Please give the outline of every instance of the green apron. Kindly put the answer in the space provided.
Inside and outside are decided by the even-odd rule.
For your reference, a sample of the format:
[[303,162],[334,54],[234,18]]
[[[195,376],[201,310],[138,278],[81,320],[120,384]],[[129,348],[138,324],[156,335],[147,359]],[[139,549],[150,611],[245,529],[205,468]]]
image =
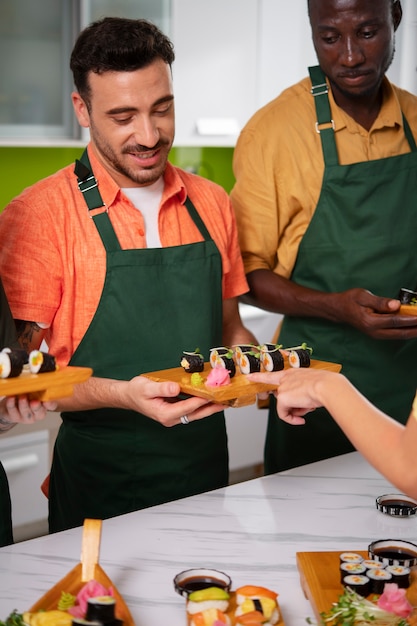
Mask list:
[[[344,166],[339,166],[325,78],[319,67],[310,68],[318,122],[322,129],[320,133],[325,164],[321,194],[312,220],[301,242],[291,279],[296,283],[314,289],[331,293],[361,287],[381,296],[396,298],[401,287],[414,288],[417,280],[417,157],[416,144],[405,119],[404,125],[411,152],[398,156]],[[408,418],[417,384],[417,340],[376,341],[349,325],[333,323],[319,318],[285,317],[278,341],[287,347],[306,342],[313,348],[313,358],[342,364],[342,371],[371,402],[403,424]],[[294,427],[277,418],[275,400],[271,398],[265,449],[265,472],[271,473],[352,451],[353,447],[324,408],[308,416],[306,425]]]
[[[107,518],[224,486],[228,484],[228,453],[224,414],[220,413],[192,423],[168,428],[148,417],[133,411],[114,409],[101,409],[88,411],[65,413],[55,445],[49,496],[49,524],[51,532],[81,525],[85,518]],[[71,361],[71,365],[93,367],[95,376],[126,380],[142,373],[179,366],[182,351],[199,348],[207,360],[210,346],[221,344],[222,330],[222,266],[220,254],[192,203],[187,199],[187,209],[204,238],[203,242],[157,249],[121,249],[106,211],[93,217],[107,253],[107,265],[105,283],[97,311]],[[103,205],[97,187],[93,188],[78,160],[76,167],[80,188],[90,209]],[[89,167],[85,152],[81,161]]]

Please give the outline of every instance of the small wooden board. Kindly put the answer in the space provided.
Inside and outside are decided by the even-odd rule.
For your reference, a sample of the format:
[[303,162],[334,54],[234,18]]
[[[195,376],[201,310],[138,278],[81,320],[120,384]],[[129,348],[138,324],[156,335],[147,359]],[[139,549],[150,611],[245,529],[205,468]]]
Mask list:
[[85,519],[83,529],[81,561],[63,578],[41,597],[29,610],[31,612],[56,610],[60,598],[63,591],[72,595],[76,595],[88,581],[93,579],[101,584],[107,589],[112,588],[114,596],[116,600],[116,617],[123,621],[123,626],[135,626],[132,616],[127,606],[119,592],[115,586],[98,563],[101,534],[102,521],[95,519]]
[[[197,386],[191,385],[191,374],[186,373],[182,367],[168,369],[143,374],[152,380],[158,382],[173,381],[179,383],[181,392],[193,396],[201,397],[214,402],[232,407],[239,407],[254,404],[258,394],[272,391],[276,389],[276,385],[270,384],[250,382],[245,375],[241,374],[237,367],[236,375],[231,379],[230,384],[219,387],[209,387],[204,384]],[[312,359],[310,368],[321,369],[337,372],[341,372],[341,364],[315,360]],[[211,369],[210,363],[206,362],[201,376],[205,381]],[[290,367],[286,358],[284,370]]]
[[[225,614],[230,618],[230,622],[231,626],[236,626],[237,623],[234,617],[234,613],[236,609],[236,594],[233,590],[229,592],[230,597],[229,604],[229,609]],[[278,609],[280,616],[279,620],[275,626],[285,626],[285,624],[282,613],[278,602],[277,600]],[[192,617],[187,612],[187,624],[190,626],[192,621]]]
[[[297,566],[299,571],[301,586],[305,596],[310,602],[314,611],[317,622],[321,624],[320,613],[327,612],[331,609],[333,603],[337,602],[344,590],[340,580],[340,556],[343,552],[342,550],[338,552],[296,552]],[[368,558],[368,551],[350,550],[360,555],[365,558]]]
[[417,305],[401,305],[400,307],[399,314],[404,315],[406,315],[417,316]]
[[12,378],[0,379],[0,396],[10,396],[24,394],[29,394],[30,398],[42,401],[54,400],[63,397],[72,396],[74,384],[86,381],[91,376],[93,371],[92,368],[67,366],[59,369],[53,372],[48,372],[37,374],[32,374],[28,371],[24,371],[18,377]]

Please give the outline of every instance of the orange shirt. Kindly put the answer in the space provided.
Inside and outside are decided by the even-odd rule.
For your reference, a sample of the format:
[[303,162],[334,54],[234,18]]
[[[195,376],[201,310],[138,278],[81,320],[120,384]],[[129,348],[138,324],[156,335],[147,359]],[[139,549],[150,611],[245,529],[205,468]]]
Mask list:
[[[106,253],[95,225],[89,214],[74,173],[74,165],[70,165],[25,190],[6,207],[0,217],[0,273],[14,318],[48,324],[46,340],[51,353],[55,355],[60,366],[66,364],[82,339],[94,315],[101,295],[105,277]],[[201,216],[221,254],[223,273],[222,287],[224,299],[238,296],[248,290],[239,248],[234,214],[227,194],[221,187],[207,180],[179,169],[168,163],[164,177],[165,186],[160,206],[158,219],[161,242],[164,247],[201,241],[202,237],[184,205],[187,193]],[[146,248],[145,224],[141,213],[125,196],[97,159],[90,146],[89,158],[111,221],[123,249]]]
[[[241,133],[234,152],[234,169],[236,183],[231,193],[231,200],[237,216],[240,244],[247,274],[255,269],[269,269],[286,278],[290,278],[295,262],[300,242],[313,216],[321,189],[324,167],[320,135],[315,130],[316,115],[314,100],[310,92],[311,82],[307,77],[288,89],[257,112],[249,121]],[[411,151],[404,135],[402,117],[403,112],[417,141],[417,97],[394,86],[385,78],[383,105],[369,133],[336,105],[330,90],[329,97],[340,164],[344,165],[389,157]]]

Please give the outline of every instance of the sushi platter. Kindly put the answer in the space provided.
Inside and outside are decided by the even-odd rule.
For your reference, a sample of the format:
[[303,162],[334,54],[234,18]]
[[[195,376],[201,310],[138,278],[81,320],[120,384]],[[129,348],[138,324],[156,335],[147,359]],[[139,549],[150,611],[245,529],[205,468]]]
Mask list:
[[[300,552],[296,553],[297,565],[299,571],[301,586],[305,596],[310,602],[314,611],[316,619],[320,624],[320,614],[324,612],[328,612],[334,602],[337,602],[339,597],[343,592],[343,588],[340,576],[340,552]],[[364,558],[368,558],[368,552],[355,550],[355,552]]]
[[413,316],[413,315],[417,316],[417,305],[409,304],[404,304],[400,306],[399,314],[402,315],[409,315]]
[[73,392],[73,386],[78,383],[85,382],[92,374],[92,368],[82,367],[67,366],[51,372],[45,372],[38,374],[33,374],[28,371],[23,371],[18,377],[0,379],[0,396],[9,396],[23,394],[29,394],[31,398],[43,401],[54,400],[63,397],[71,396]]
[[[221,404],[236,408],[253,404],[256,402],[257,394],[272,391],[276,389],[276,385],[263,383],[257,383],[249,381],[246,376],[237,371],[235,376],[231,379],[229,384],[217,387],[210,387],[205,385],[205,381],[212,368],[209,362],[206,362],[201,376],[204,381],[201,385],[193,385],[191,381],[191,375],[181,367],[167,369],[143,374],[147,377],[156,382],[174,381],[178,383],[183,394],[200,397]],[[329,370],[328,371],[340,372],[341,368],[340,364],[311,359],[310,368]],[[290,367],[286,360],[284,370]]]
[[125,602],[114,584],[99,564],[99,554],[101,535],[102,521],[95,519],[85,519],[83,529],[82,540],[81,561],[63,578],[40,598],[29,610],[30,614],[39,611],[52,611],[56,609],[63,592],[69,594],[76,595],[86,583],[93,580],[107,588],[111,588],[116,601],[115,608],[115,617],[123,622],[123,626],[135,626],[132,616]]

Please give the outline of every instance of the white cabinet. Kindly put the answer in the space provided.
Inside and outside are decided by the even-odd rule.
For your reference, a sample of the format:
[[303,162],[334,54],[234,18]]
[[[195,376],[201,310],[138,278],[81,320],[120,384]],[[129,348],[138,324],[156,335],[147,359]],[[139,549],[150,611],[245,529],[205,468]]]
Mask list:
[[233,146],[240,129],[256,108],[258,87],[257,80],[259,8],[259,0],[172,0],[171,37],[175,47],[176,59],[173,66],[173,73],[176,113],[176,146]]

